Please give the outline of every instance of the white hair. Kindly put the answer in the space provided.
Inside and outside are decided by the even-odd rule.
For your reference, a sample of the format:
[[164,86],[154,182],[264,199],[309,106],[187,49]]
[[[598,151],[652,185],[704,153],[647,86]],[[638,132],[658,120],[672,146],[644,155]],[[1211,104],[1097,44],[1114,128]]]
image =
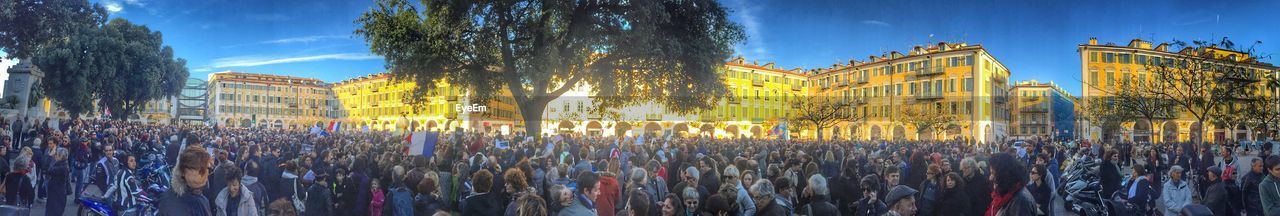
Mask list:
[[808,180],[808,187],[817,195],[829,195],[829,189],[827,185],[827,180],[820,174],[813,174]]

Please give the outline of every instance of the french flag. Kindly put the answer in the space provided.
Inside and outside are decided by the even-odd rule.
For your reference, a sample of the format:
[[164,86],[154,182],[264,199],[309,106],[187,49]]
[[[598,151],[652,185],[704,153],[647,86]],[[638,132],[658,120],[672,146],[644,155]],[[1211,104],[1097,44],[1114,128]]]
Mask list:
[[341,123],[339,122],[330,122],[329,127],[328,125],[328,130],[331,131],[336,131],[341,127]]
[[438,132],[427,132],[413,132],[404,139],[410,144],[405,151],[410,155],[421,155],[425,157],[432,157],[438,140],[439,134]]

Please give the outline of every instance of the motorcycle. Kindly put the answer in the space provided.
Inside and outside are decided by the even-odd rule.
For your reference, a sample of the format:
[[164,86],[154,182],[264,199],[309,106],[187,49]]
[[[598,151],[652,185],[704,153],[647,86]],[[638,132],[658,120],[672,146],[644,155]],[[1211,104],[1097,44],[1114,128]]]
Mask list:
[[1074,212],[1080,215],[1091,216],[1096,216],[1115,215],[1110,211],[1111,202],[1102,193],[1102,189],[1098,172],[1099,163],[1089,157],[1081,157],[1072,161],[1062,177],[1062,183],[1058,190],[1065,195],[1064,200],[1064,204],[1067,210]]

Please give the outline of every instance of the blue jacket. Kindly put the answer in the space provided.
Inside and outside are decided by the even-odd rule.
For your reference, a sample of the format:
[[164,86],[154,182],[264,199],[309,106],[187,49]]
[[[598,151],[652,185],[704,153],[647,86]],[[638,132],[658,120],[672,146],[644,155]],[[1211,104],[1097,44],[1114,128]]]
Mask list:
[[393,214],[388,216],[413,216],[415,212],[414,205],[414,200],[413,193],[406,187],[402,185],[390,188],[389,193],[389,206],[391,206]]
[[1164,182],[1163,191],[1161,195],[1161,202],[1165,205],[1164,215],[1178,215],[1184,207],[1191,204],[1192,189],[1185,180],[1177,183],[1175,183],[1171,180]]

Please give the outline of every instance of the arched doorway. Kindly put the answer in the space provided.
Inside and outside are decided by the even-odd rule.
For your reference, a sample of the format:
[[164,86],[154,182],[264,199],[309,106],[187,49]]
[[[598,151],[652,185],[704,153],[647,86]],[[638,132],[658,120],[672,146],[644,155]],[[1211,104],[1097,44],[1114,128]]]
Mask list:
[[701,125],[699,133],[704,134],[709,136],[713,136],[715,131],[715,126],[709,123],[705,123]]
[[930,128],[925,128],[917,130],[917,135],[921,141],[930,141],[935,139],[934,136],[934,129]]
[[1178,127],[1176,123],[1172,121],[1167,121],[1163,123],[1162,130],[1162,142],[1177,142],[1178,133]]
[[1248,137],[1248,133],[1249,131],[1247,127],[1243,123],[1236,125],[1234,132],[1234,139],[1238,140],[1245,140],[1249,139]]
[[627,131],[631,131],[632,127],[630,123],[624,122],[619,122],[614,126],[615,132],[614,136],[623,136],[627,135]]
[[679,136],[683,136],[688,134],[689,130],[689,126],[688,123],[679,123],[673,126],[673,133]]
[[841,131],[839,126],[833,126],[831,130],[831,139],[834,140],[839,138],[842,131]]
[[946,133],[945,137],[948,139],[953,140],[960,140],[962,132],[961,127],[956,125],[951,125],[946,129]]
[[601,136],[602,134],[602,125],[597,121],[591,121],[587,123],[586,128],[586,133],[587,135],[596,136]]
[[737,125],[730,125],[725,128],[725,130],[726,134],[731,138],[735,138],[738,136],[739,130]]
[[903,126],[899,125],[894,127],[893,134],[893,140],[897,141],[902,140],[906,140],[905,132],[905,128]]
[[876,125],[872,125],[870,131],[870,139],[873,140],[878,140],[882,138],[881,136],[882,134],[880,126]]
[[1200,123],[1196,122],[1192,124],[1190,128],[1189,126],[1189,139],[1194,142],[1203,142],[1202,135],[1203,134],[1202,129],[1201,131],[1202,126]]
[[411,131],[417,131],[422,130],[422,126],[420,121],[416,120],[412,120],[411,119],[410,124]]
[[432,131],[436,130],[437,128],[437,122],[433,120],[428,120],[430,121],[427,121],[425,130]]
[[861,139],[862,137],[861,133],[860,133],[862,125],[855,125],[848,128],[850,128],[849,132],[851,141],[853,139]]
[[248,128],[254,126],[252,125],[253,123],[248,119],[242,119],[241,121],[240,119],[241,127]]
[[224,126],[227,126],[232,127],[236,126],[236,122],[235,120],[231,118],[227,118],[226,120],[225,118]]
[[753,125],[750,130],[752,134],[752,138],[760,138],[765,136],[762,129],[759,125]]
[[646,135],[646,136],[653,135],[661,135],[662,131],[662,129],[661,125],[656,122],[647,122],[643,128]]
[[1151,143],[1151,134],[1152,129],[1149,121],[1145,120],[1140,120],[1135,123],[1134,127],[1133,141],[1140,143]]
[[988,143],[997,141],[995,136],[994,138],[994,132],[991,126],[989,125],[984,125],[983,127],[984,135],[985,139]]
[[567,120],[563,120],[561,121],[560,121],[557,128],[559,133],[569,133],[574,132],[575,125],[571,122]]
[[272,127],[277,128],[283,128],[284,124],[282,120],[278,119],[276,120],[275,120],[272,126]]

